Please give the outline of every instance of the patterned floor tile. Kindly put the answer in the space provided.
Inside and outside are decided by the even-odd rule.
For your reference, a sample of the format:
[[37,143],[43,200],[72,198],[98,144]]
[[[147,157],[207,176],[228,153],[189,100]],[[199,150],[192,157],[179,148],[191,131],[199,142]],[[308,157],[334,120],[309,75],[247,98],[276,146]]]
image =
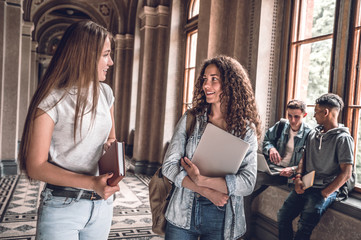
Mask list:
[[[43,189],[44,183],[36,182],[31,184],[25,176],[11,176],[9,177],[0,178],[0,237],[1,240],[9,239],[28,240],[35,240],[37,213],[41,190]],[[151,214],[149,206],[148,187],[149,177],[129,172],[119,185],[120,189],[115,198],[112,225],[110,234],[108,239],[114,240],[117,239],[152,240],[165,239],[151,232]]]

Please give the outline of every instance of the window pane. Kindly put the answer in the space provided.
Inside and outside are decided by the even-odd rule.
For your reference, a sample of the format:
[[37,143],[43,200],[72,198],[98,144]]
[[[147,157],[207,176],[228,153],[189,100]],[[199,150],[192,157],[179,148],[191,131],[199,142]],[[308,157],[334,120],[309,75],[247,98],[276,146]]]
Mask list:
[[316,127],[317,125],[316,119],[314,117],[314,108],[313,106],[311,107],[307,107],[306,109],[307,115],[305,119],[305,121],[312,129]]
[[359,1],[359,7],[358,5],[359,9],[358,14],[358,19],[356,19],[356,20],[355,23],[356,21],[356,26],[361,26],[361,14],[360,7],[361,9],[361,4]]
[[[356,160],[356,164],[357,182],[359,184],[361,184],[361,122],[360,120],[358,126],[357,141],[357,145],[355,150]],[[361,117],[361,111],[359,111],[359,120]]]
[[199,13],[199,0],[193,0],[191,3],[191,5],[189,9],[189,14],[188,19],[190,19],[198,15]]
[[197,32],[193,32],[195,33],[191,34],[190,39],[191,37],[190,43],[191,41],[190,48],[190,59],[188,68],[189,67],[195,67],[196,61],[196,56],[197,40],[197,34],[198,36]]
[[310,38],[316,37],[333,33],[333,27],[334,23],[335,11],[336,0],[304,0],[306,1],[301,1],[301,5],[300,28],[298,40],[302,40]]
[[195,69],[193,68],[191,69],[189,69],[189,76],[188,89],[188,93],[187,100],[188,98],[188,103],[191,103],[193,96],[194,85],[195,73]]
[[[184,86],[185,88],[183,92],[184,93],[183,100],[183,104],[187,104],[188,107],[191,107],[191,103],[193,96],[193,92],[195,80],[195,74],[196,56],[197,42],[197,38],[198,34],[196,29],[193,31],[188,33],[187,36],[187,51],[185,67],[185,81]],[[183,108],[183,111],[185,111],[185,108]]]
[[297,54],[298,56],[296,69],[297,73],[296,80],[296,98],[302,99],[306,99],[306,104],[314,104],[315,100],[316,99],[323,94],[328,92],[329,86],[330,65],[331,57],[332,39],[327,39],[327,40],[306,44],[300,46]]

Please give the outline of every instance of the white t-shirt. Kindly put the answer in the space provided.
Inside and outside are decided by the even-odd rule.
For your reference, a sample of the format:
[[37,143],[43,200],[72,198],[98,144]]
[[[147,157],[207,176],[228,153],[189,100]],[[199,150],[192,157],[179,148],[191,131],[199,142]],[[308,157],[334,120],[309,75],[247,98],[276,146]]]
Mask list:
[[[94,121],[91,125],[91,111],[86,111],[83,118],[81,131],[77,130],[76,141],[74,143],[74,131],[73,131],[76,100],[76,89],[72,89],[63,99],[59,100],[63,95],[65,90],[54,89],[39,105],[38,108],[42,109],[51,117],[55,124],[49,152],[49,161],[65,169],[78,173],[93,175],[98,175],[98,161],[103,152],[103,145],[108,138],[112,125],[112,121],[110,111],[114,101],[113,91],[106,83],[100,83],[100,92]],[[58,100],[59,102],[55,107],[51,108]],[[77,127],[80,128],[80,120]],[[91,102],[92,96],[89,97]]]
[[284,167],[288,167],[293,154],[294,148],[294,137],[297,135],[298,131],[293,131],[292,128],[290,128],[289,133],[289,137],[288,141],[286,145],[285,154],[283,158],[279,165],[283,166]]

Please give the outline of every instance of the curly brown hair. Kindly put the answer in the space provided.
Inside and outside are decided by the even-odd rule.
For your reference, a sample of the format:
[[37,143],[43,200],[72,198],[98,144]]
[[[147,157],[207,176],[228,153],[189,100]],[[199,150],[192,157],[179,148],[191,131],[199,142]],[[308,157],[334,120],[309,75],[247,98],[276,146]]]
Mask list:
[[227,125],[227,131],[239,136],[244,137],[247,131],[247,127],[251,127],[257,135],[258,139],[260,138],[261,134],[261,128],[260,130],[261,123],[257,108],[253,89],[247,73],[243,66],[236,60],[230,57],[221,55],[207,60],[203,63],[198,79],[195,84],[194,94],[192,102],[193,106],[191,110],[194,114],[199,115],[206,111],[210,111],[210,104],[207,103],[205,94],[203,90],[203,77],[205,70],[209,65],[213,64],[219,69],[221,80],[221,86],[222,92],[220,96],[221,107],[225,115],[224,118]]

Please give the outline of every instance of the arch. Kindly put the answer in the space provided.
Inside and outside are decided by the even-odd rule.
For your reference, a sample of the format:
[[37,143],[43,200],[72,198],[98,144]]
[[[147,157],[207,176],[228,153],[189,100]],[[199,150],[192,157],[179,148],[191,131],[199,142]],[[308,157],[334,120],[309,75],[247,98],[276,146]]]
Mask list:
[[[117,27],[118,25],[117,32],[117,33],[124,34],[126,31],[127,30],[125,25],[126,15],[126,11],[127,7],[124,2],[123,0],[119,1],[120,0],[112,0],[112,3],[114,7],[116,14],[116,15],[112,17],[117,21]],[[130,2],[129,5],[131,5],[134,1],[135,0],[130,0],[126,2]]]
[[33,39],[39,42],[42,38],[45,33],[49,31],[49,29],[53,29],[55,26],[64,25],[68,26],[74,22],[74,20],[68,19],[55,19],[47,22],[38,29],[37,30],[34,36],[35,38]]
[[27,1],[23,1],[23,17],[24,21],[29,21],[30,23],[31,19],[30,21],[31,15],[31,11],[32,1],[34,0],[29,0]]
[[129,5],[128,8],[128,17],[127,22],[126,31],[131,34],[134,35],[135,31],[137,15],[138,5],[138,1],[136,1],[132,0]]
[[32,22],[33,21],[35,26],[37,26],[39,21],[41,17],[54,10],[64,8],[73,8],[77,10],[81,11],[90,16],[91,20],[92,20],[106,27],[107,27],[107,25],[105,19],[101,16],[99,12],[90,5],[89,4],[85,4],[82,2],[78,1],[62,0],[60,5],[58,1],[49,2],[48,4],[47,4],[39,8],[34,14],[32,18]]
[[54,39],[62,36],[66,29],[73,21],[69,19],[65,19],[59,20],[60,19],[56,20],[53,20],[48,22],[41,27],[36,35],[38,43],[38,52],[41,53],[52,55],[48,48],[48,43],[54,41]]

